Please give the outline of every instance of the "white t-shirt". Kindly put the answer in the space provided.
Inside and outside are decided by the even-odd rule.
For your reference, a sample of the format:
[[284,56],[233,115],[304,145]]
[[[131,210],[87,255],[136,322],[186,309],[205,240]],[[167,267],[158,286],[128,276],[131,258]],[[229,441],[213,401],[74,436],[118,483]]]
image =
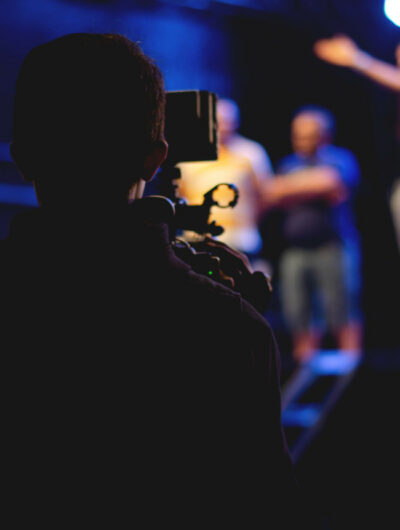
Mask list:
[[[225,183],[233,184],[239,189],[239,202],[232,208],[226,208],[222,209],[215,206],[211,207],[209,222],[214,221],[224,228],[224,232],[217,238],[233,248],[246,253],[257,253],[261,248],[262,241],[258,229],[259,210],[258,199],[259,187],[264,180],[269,178],[272,173],[272,166],[268,155],[263,147],[254,141],[237,134],[227,144],[219,147],[219,156],[217,161],[180,163],[181,175],[178,184],[178,192],[181,197],[185,198],[190,205],[201,204],[205,193],[218,184]],[[189,239],[194,237],[193,233],[185,232],[184,236]]]

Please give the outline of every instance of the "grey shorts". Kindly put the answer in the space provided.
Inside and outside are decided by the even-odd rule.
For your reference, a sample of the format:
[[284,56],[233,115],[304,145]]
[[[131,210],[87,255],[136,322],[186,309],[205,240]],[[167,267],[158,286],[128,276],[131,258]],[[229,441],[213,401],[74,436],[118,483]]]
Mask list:
[[341,248],[335,244],[330,244],[314,249],[288,249],[282,255],[280,265],[280,291],[283,314],[289,329],[293,332],[305,331],[313,325],[324,328],[333,332],[342,326],[348,321],[349,307],[349,295],[346,280],[344,256]]

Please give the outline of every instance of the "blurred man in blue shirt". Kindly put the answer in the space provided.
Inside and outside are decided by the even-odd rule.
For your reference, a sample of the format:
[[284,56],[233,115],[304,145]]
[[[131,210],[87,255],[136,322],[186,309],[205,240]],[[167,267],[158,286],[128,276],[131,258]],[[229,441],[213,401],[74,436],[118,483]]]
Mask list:
[[359,306],[360,284],[360,254],[359,237],[355,222],[352,203],[360,178],[359,165],[353,153],[346,149],[332,144],[335,126],[335,119],[327,109],[310,106],[299,109],[294,115],[291,125],[291,140],[294,152],[277,163],[277,175],[264,188],[265,208],[279,208],[283,213],[282,231],[284,248],[279,265],[279,280],[283,313],[293,339],[293,356],[296,361],[308,360],[319,348],[324,334],[328,332],[334,337],[340,350],[359,354],[361,349],[361,318]]

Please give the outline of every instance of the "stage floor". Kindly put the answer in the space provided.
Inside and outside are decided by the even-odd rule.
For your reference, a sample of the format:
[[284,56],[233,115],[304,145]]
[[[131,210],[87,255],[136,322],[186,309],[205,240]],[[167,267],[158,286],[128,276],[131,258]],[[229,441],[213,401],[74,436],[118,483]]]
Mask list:
[[[295,465],[300,484],[306,493],[305,497],[310,505],[310,513],[320,524],[315,526],[324,530],[358,529],[366,527],[383,529],[400,528],[400,513],[399,509],[400,443],[399,407],[400,401],[400,353],[394,350],[380,351],[369,351],[354,370],[321,423],[300,453],[295,453]],[[329,388],[327,380],[319,388]],[[285,427],[289,434],[290,426]],[[314,399],[319,393],[314,392]],[[319,396],[327,396],[322,392]]]

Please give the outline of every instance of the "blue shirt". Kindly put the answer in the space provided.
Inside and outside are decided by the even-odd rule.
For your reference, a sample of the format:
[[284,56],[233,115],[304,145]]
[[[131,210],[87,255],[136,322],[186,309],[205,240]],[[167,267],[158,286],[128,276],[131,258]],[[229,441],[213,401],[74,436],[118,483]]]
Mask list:
[[320,166],[329,166],[335,168],[349,192],[349,196],[347,200],[337,205],[333,205],[324,199],[314,199],[305,201],[288,209],[285,215],[283,230],[286,246],[305,248],[314,248],[334,241],[343,243],[356,238],[358,234],[355,223],[352,203],[355,193],[360,181],[360,170],[358,162],[352,152],[345,148],[329,145],[319,149],[315,155],[307,157],[296,154],[292,154],[283,158],[277,165],[277,173],[282,175],[308,168]]

